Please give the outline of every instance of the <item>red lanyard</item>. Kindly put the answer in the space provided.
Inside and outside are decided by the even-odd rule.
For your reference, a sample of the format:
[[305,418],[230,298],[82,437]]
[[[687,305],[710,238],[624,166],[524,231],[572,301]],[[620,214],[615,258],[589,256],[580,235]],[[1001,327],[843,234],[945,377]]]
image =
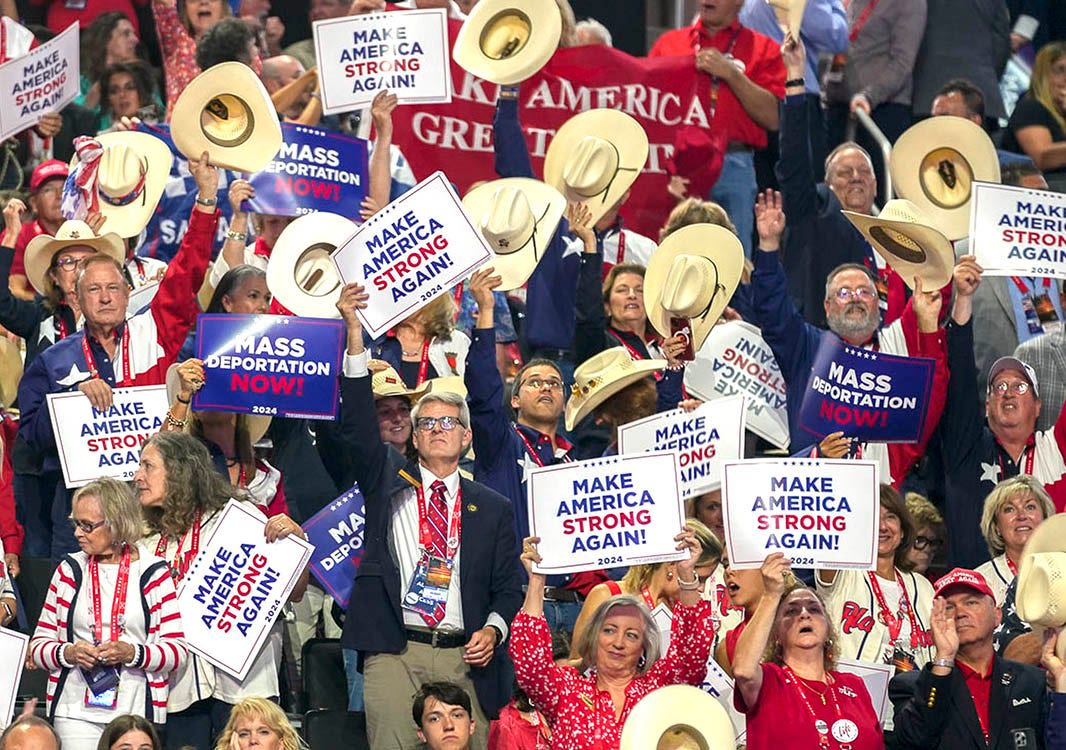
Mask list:
[[619,228],[618,235],[617,259],[615,264],[622,264],[624,260],[625,248],[625,234],[623,229]]
[[464,283],[462,281],[456,286],[454,294],[455,312],[453,322],[457,322],[461,312],[464,287]]
[[626,348],[633,360],[643,360],[644,356],[642,355],[634,348],[620,335],[616,331],[611,328],[607,328],[607,333],[611,335],[618,340],[621,345]]
[[[786,680],[796,691],[811,717],[819,736],[819,747],[824,748],[829,748],[829,728],[824,721],[819,719],[808,699],[798,677],[794,673],[789,666],[784,665],[783,670],[787,675]],[[832,701],[836,719],[841,720],[843,716],[833,688],[833,677],[827,673],[827,690]]]
[[[720,79],[717,75],[711,77],[710,104],[709,109],[710,119],[714,119],[716,110],[720,85]],[[722,53],[728,58],[730,58],[738,38],[741,29],[738,24],[738,28],[734,31],[726,50]],[[697,36],[697,52],[700,50]]]
[[144,285],[147,280],[143,260],[137,256],[132,257],[132,262],[136,265],[139,278],[142,285]]
[[[880,610],[880,621],[887,626],[890,638],[890,644],[894,646],[898,639],[902,628],[903,618],[890,611],[875,572],[868,572],[868,577]],[[913,609],[910,604],[908,595],[902,577],[897,569],[895,573],[896,582],[900,589],[900,612],[905,613],[909,620],[911,628],[910,644],[912,648],[920,647],[919,629]]]
[[417,380],[415,386],[417,388],[426,381],[426,377],[428,372],[430,340],[428,338],[424,340],[422,348]]
[[1018,572],[1015,563],[1008,557],[1004,555],[1008,567],[1014,577],[1017,577]]
[[[126,603],[126,596],[131,560],[131,553],[129,547],[125,545],[120,559],[113,598],[110,621],[110,641],[117,641],[124,628],[124,615]],[[102,641],[102,612],[99,573],[99,564],[96,557],[90,557],[88,565],[91,583],[92,595],[90,605],[90,614],[93,619],[93,632],[94,644],[99,645]]]
[[[1027,284],[1018,276],[1011,276],[1010,278],[1023,297],[1028,296],[1030,292]],[[1046,294],[1050,287],[1050,279],[1046,277],[1043,280],[1043,287]]]
[[[449,558],[454,557],[459,547],[461,532],[461,485],[456,489],[456,498],[450,513],[450,518],[447,539],[447,551]],[[419,524],[419,541],[421,548],[429,553],[432,549],[432,534],[427,515],[427,505],[422,484],[416,488],[418,504]]]
[[[116,384],[116,386],[123,386],[132,384],[130,372],[130,358],[129,353],[130,345],[129,328],[128,324],[123,330],[121,342],[121,353],[123,368],[123,379]],[[90,375],[91,379],[99,379],[99,372],[96,366],[95,360],[89,345],[89,334],[86,330],[81,343],[83,352]]]
[[68,333],[67,327],[65,323],[62,319],[58,311],[57,311],[54,317],[55,327],[57,329],[59,336],[59,340],[65,339],[67,337]]
[[649,610],[653,610],[656,606],[656,601],[652,598],[649,590],[647,586],[641,587],[641,594],[644,601]]
[[[1025,468],[1023,473],[1027,475],[1032,475],[1035,453],[1035,446],[1029,446],[1028,444],[1024,450],[1025,456]],[[998,461],[1002,474],[1006,474],[1006,468],[1003,461],[1002,455],[999,454]]]
[[[171,577],[177,582],[181,580],[193,559],[199,551],[199,543],[201,520],[202,515],[200,510],[196,510],[193,519],[192,527],[179,539],[173,562],[170,566]],[[170,539],[165,535],[161,535],[155,553],[157,557],[164,557]],[[185,540],[191,534],[190,548],[182,560],[181,550]]]
[[[522,441],[526,450],[538,467],[543,467],[544,464],[532,445],[516,424],[513,428],[518,436]],[[562,455],[562,462],[567,463],[573,460],[569,455]]]
[[[872,0],[860,15],[849,34],[849,41],[853,45],[866,23],[878,4],[879,0]],[[850,1],[845,4],[850,6]]]

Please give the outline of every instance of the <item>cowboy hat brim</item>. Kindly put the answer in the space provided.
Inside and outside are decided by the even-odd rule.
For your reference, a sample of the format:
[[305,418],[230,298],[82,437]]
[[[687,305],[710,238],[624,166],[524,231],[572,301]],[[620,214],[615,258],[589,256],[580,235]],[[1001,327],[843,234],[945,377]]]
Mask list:
[[319,246],[330,254],[349,239],[358,227],[355,223],[340,215],[326,212],[314,212],[297,218],[285,228],[275,243],[267,269],[267,285],[273,296],[284,307],[297,315],[308,317],[331,318],[340,317],[336,307],[342,287],[339,275],[331,261],[328,273],[332,273],[336,283],[329,291],[319,295],[312,295],[298,285],[295,275],[297,265],[302,255],[311,248]]
[[[562,29],[562,20],[557,4],[544,0],[480,0],[464,21],[453,47],[453,60],[466,71],[484,80],[501,85],[517,84],[529,78],[543,67],[558,48]],[[509,12],[526,26],[528,37],[515,53],[501,58],[494,57],[483,48],[492,23]]]
[[[913,289],[915,276],[922,279],[924,291],[933,291],[941,288],[952,279],[955,257],[953,246],[946,236],[933,227],[922,224],[847,211],[842,211],[886,262],[902,277],[907,286]],[[899,235],[919,247],[918,252],[896,240]]]
[[69,247],[80,246],[88,247],[111,257],[120,264],[124,264],[126,255],[124,242],[118,234],[108,232],[97,237],[62,239],[57,240],[52,236],[43,234],[33,238],[26,246],[24,261],[27,277],[30,283],[39,294],[47,296],[49,287],[48,274],[54,255],[58,252]]
[[24,369],[24,362],[19,347],[11,340],[6,337],[0,337],[0,407],[7,408],[16,400],[18,386]]
[[[925,211],[949,240],[957,240],[969,235],[971,190],[973,182],[980,181],[999,183],[1001,178],[998,156],[994,143],[982,127],[965,118],[953,116],[938,116],[926,119],[912,126],[899,137],[892,149],[889,159],[889,168],[894,189],[899,196],[913,202]],[[943,160],[948,160],[955,164],[956,190],[949,196],[935,194],[939,182],[937,164]]]
[[475,225],[479,224],[479,219],[491,204],[497,190],[510,186],[518,189],[525,195],[536,222],[533,235],[527,243],[513,253],[497,254],[486,237],[486,243],[493,251],[493,258],[489,263],[502,280],[499,291],[508,291],[522,287],[529,278],[544,254],[566,209],[566,200],[559,191],[538,180],[527,178],[505,178],[484,183],[469,191],[463,199],[464,209]]
[[652,255],[644,278],[644,300],[649,319],[655,329],[664,337],[671,337],[670,312],[662,308],[662,292],[673,261],[678,255],[685,254],[705,257],[714,263],[718,272],[718,283],[724,287],[715,294],[708,309],[701,317],[691,319],[693,351],[698,351],[721,315],[739,284],[744,267],[744,255],[742,243],[734,233],[719,225],[702,223],[685,226],[670,234]]
[[[1028,604],[1031,595],[1029,591],[1031,574],[1033,569],[1033,556],[1037,554],[1058,553],[1066,553],[1066,514],[1055,514],[1043,520],[1033,531],[1023,550],[1018,566],[1016,604],[1020,615],[1024,610],[1031,619],[1035,613],[1030,613]],[[1037,607],[1031,609],[1047,609]]]
[[645,750],[662,746],[662,742],[666,733],[682,731],[695,739],[698,746],[709,748],[733,748],[736,743],[736,736],[729,715],[717,699],[700,689],[689,685],[669,685],[655,690],[640,700],[633,709],[623,726],[619,750]]
[[617,375],[611,377],[607,382],[600,384],[587,395],[575,394],[571,395],[565,407],[565,423],[567,430],[573,430],[579,422],[609,398],[630,385],[668,366],[667,360],[657,359],[643,359],[641,360],[630,360],[632,366],[619,370]]
[[[264,86],[250,67],[240,62],[225,62],[214,66],[196,76],[182,92],[174,106],[171,121],[171,132],[176,148],[189,159],[199,159],[203,152],[207,151],[212,165],[239,172],[256,173],[263,169],[274,157],[282,145],[282,133],[277,113]],[[201,123],[202,113],[209,103],[222,95],[242,103],[247,119],[247,129],[229,141],[223,141],[208,134]]]
[[[589,225],[593,225],[620,200],[643,170],[648,157],[649,141],[643,127],[632,117],[618,110],[601,108],[588,110],[571,117],[559,128],[548,147],[543,168],[544,182],[558,190],[568,202],[580,202],[585,204],[591,214]],[[578,143],[589,134],[609,140],[619,153],[619,169],[605,191],[593,196],[582,196],[567,187],[563,178],[565,168]]]

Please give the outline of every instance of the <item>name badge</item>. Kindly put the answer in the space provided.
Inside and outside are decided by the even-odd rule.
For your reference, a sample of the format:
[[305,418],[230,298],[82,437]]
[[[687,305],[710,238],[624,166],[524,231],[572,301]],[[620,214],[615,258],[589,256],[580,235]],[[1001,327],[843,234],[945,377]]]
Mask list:
[[430,615],[436,610],[437,606],[446,604],[455,559],[432,556],[423,551],[403,599],[403,608],[421,615]]

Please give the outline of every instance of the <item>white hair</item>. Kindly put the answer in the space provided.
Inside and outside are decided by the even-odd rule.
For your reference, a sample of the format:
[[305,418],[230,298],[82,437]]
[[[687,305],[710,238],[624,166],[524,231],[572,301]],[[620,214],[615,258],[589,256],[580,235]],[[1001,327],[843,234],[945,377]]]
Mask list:
[[597,37],[605,46],[613,46],[612,37],[609,29],[596,19],[590,18],[576,23],[575,30],[576,34],[580,34],[583,30],[589,32],[592,36]]

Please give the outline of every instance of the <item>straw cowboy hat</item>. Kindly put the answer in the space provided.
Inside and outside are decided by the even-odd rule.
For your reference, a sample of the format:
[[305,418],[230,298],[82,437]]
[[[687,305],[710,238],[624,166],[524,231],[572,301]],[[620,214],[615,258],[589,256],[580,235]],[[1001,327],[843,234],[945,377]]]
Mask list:
[[791,31],[798,40],[807,0],[765,0],[774,11],[780,26],[786,32]]
[[345,217],[327,212],[317,212],[299,217],[286,227],[276,241],[267,268],[267,285],[273,296],[280,304],[297,315],[306,317],[337,318],[339,314],[335,306],[343,286],[330,255],[356,231],[356,225]]
[[740,280],[744,265],[743,246],[735,234],[722,226],[704,223],[685,226],[669,235],[652,255],[644,278],[644,297],[649,320],[658,332],[665,337],[671,336],[671,317],[686,318],[691,322],[691,339],[694,352],[700,348],[732,296]]
[[[253,446],[263,438],[269,428],[272,420],[270,416],[263,415],[243,414],[251,442]],[[181,381],[178,372],[179,363],[175,362],[168,367],[165,380],[168,402],[172,405],[179,391]],[[189,412],[193,410],[190,405]]]
[[957,240],[969,234],[971,192],[973,181],[1000,182],[1000,167],[995,145],[982,127],[965,118],[953,116],[930,117],[911,127],[898,138],[890,154],[889,167],[893,185],[898,194],[924,209],[936,227],[950,240]]
[[485,80],[502,85],[516,84],[527,79],[543,67],[558,47],[562,29],[561,15],[556,3],[549,0],[480,0],[463,23],[453,49],[453,60],[467,71]]
[[125,238],[138,236],[152,217],[169,177],[173,155],[164,140],[147,133],[128,131],[101,134],[95,138],[78,137],[75,142],[77,149],[70,163],[71,175],[64,189],[64,214],[69,218],[80,218],[89,210],[96,210],[106,217],[105,229]]
[[463,199],[463,206],[484,237],[495,256],[491,264],[502,278],[501,291],[516,289],[525,284],[548,246],[566,208],[566,200],[557,190],[538,180],[526,178],[505,178],[484,183],[469,191]]
[[583,202],[591,212],[590,227],[620,200],[641,172],[648,157],[648,137],[640,124],[630,116],[615,109],[592,109],[573,116],[560,127],[549,145],[544,162],[544,181],[561,192],[568,202]]
[[1019,564],[1016,603],[1017,612],[1021,619],[1033,625],[1058,628],[1066,624],[1066,514],[1055,514],[1042,521],[1034,530],[1025,546]]
[[0,336],[0,407],[5,408],[10,407],[16,398],[18,385],[23,374],[24,362],[19,347],[10,339],[5,336]]
[[623,725],[619,750],[704,750],[735,747],[736,738],[730,717],[716,698],[696,687],[678,684],[658,688],[639,701]]
[[660,359],[633,360],[625,347],[614,347],[603,351],[589,358],[576,369],[571,394],[565,409],[565,426],[571,431],[581,420],[609,398],[631,384],[667,366],[667,361]]
[[190,159],[199,159],[204,150],[208,152],[213,165],[236,171],[251,173],[258,172],[270,162],[282,145],[282,135],[278,117],[267,91],[251,68],[239,62],[224,62],[209,68],[191,81],[176,101],[172,114],[171,131],[174,142],[179,151]]
[[849,211],[842,212],[862,233],[874,248],[910,287],[914,287],[914,276],[921,277],[925,292],[940,289],[952,279],[955,256],[952,244],[923,209],[906,199],[894,199],[887,202],[878,217]]
[[429,392],[448,392],[456,394],[466,398],[468,394],[463,376],[450,375],[448,376],[442,376],[428,380]]
[[42,295],[47,295],[51,284],[48,274],[55,253],[70,247],[87,247],[110,256],[121,265],[125,259],[125,245],[119,235],[109,232],[98,237],[85,222],[78,220],[68,220],[61,225],[54,236],[44,234],[34,237],[26,246],[24,261],[27,278],[35,290]]
[[386,362],[379,360],[373,360],[370,368],[372,372],[372,389],[375,400],[390,397],[398,397],[406,399],[413,404],[423,395],[430,390],[430,380],[413,389],[408,389],[400,376],[394,368]]

